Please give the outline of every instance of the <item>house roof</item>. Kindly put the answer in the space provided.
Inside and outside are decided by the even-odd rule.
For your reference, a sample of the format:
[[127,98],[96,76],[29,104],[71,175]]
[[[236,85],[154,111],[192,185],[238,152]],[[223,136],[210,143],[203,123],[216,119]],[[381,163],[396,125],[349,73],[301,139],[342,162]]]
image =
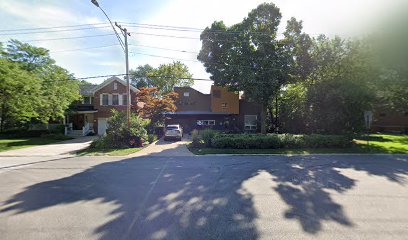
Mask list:
[[170,112],[164,113],[167,115],[230,115],[230,113],[215,112],[205,111],[183,111],[179,112]]
[[80,94],[83,95],[92,95],[93,93],[92,89],[93,90],[96,86],[99,86],[95,84],[85,84],[87,85],[82,85],[78,86],[80,87]]
[[[109,78],[102,83],[98,85],[95,86],[92,90],[93,94],[94,93],[99,90],[106,86],[114,81],[116,81],[120,83],[125,86],[127,86],[127,83],[123,80],[119,78],[114,76]],[[140,91],[136,88],[132,86],[130,86],[130,89],[134,92],[138,92]]]

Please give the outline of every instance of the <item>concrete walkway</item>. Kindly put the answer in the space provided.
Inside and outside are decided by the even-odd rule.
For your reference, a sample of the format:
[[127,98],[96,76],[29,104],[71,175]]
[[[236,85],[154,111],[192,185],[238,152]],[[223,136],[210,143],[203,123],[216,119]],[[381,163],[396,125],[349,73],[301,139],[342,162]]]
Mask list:
[[83,137],[75,139],[59,142],[57,143],[38,146],[20,149],[7,151],[3,152],[0,152],[0,157],[23,157],[30,156],[28,157],[43,156],[58,156],[75,155],[75,151],[76,152],[89,146],[92,141],[95,137],[94,136],[90,137]]

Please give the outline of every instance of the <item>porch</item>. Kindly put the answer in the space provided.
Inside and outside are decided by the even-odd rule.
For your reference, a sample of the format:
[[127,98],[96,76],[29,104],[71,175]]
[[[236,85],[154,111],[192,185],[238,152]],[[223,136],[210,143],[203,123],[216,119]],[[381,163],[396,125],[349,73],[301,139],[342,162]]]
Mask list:
[[71,112],[67,114],[65,119],[66,121],[65,126],[65,135],[73,137],[79,137],[86,136],[92,133],[95,133],[94,126],[95,120],[96,122],[94,115],[97,111],[95,110],[91,110],[93,111],[81,111]]

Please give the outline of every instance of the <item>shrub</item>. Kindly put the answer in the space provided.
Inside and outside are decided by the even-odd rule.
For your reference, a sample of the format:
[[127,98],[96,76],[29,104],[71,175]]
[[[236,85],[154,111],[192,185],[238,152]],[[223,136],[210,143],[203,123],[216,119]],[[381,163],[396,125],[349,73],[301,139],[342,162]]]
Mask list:
[[221,135],[216,135],[212,140],[212,146],[216,148],[248,149],[251,148],[263,149],[286,148],[312,148],[347,147],[351,145],[352,141],[352,137],[339,135],[317,135],[319,134],[310,135],[277,134],[262,135],[256,134],[223,134]]
[[217,134],[217,132],[215,130],[211,129],[205,129],[201,131],[201,135],[202,139],[207,147],[210,147],[211,145],[212,140]]
[[153,142],[157,141],[158,138],[157,137],[155,134],[148,134],[148,141],[149,143],[153,143]]
[[136,115],[132,113],[130,120],[130,127],[128,127],[127,118],[125,112],[119,112],[115,110],[112,110],[113,115],[108,120],[108,127],[106,133],[107,133],[104,140],[106,144],[108,144],[110,148],[119,148],[132,146],[134,147],[138,147],[142,146],[144,142],[148,140],[147,132],[145,128],[149,124],[150,120],[145,120]]
[[198,130],[194,129],[191,133],[192,137],[192,146],[195,147],[199,147],[199,142],[200,140]]

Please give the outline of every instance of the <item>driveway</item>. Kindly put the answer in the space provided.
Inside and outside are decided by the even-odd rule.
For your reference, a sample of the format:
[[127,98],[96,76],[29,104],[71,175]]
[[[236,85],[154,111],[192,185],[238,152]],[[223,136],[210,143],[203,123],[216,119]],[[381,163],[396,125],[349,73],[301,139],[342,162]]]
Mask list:
[[57,143],[38,146],[13,150],[2,152],[0,152],[0,157],[7,157],[13,156],[17,157],[34,156],[49,156],[68,155],[72,155],[76,152],[89,146],[92,141],[95,137],[93,135],[88,137],[83,137],[65,141],[62,141]]
[[151,157],[179,157],[194,156],[187,148],[190,139],[188,138],[183,138],[182,141],[165,141],[162,139],[152,144],[140,151],[129,156],[130,157],[150,156]]
[[405,239],[408,235],[408,155],[329,155],[281,156],[211,156],[159,157],[143,156],[135,158],[103,157],[76,157],[33,164],[0,172],[0,235],[2,240],[29,239],[189,239],[371,239]]
[[73,140],[62,141],[57,143],[38,146],[20,149],[2,152],[0,152],[0,169],[8,168],[18,166],[24,166],[28,164],[39,162],[49,161],[57,159],[68,158],[75,156],[75,152],[80,150],[89,146],[89,145],[95,137],[81,137],[83,138],[71,139]]

